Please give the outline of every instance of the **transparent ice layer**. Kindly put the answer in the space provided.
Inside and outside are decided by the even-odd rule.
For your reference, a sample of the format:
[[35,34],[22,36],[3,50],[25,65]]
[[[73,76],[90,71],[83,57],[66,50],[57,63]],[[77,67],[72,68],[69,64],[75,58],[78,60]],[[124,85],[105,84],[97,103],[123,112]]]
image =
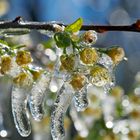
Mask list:
[[72,88],[69,84],[65,83],[64,84],[59,91],[58,91],[56,100],[53,107],[51,118],[51,131],[53,139],[54,140],[63,140],[65,134],[64,125],[64,115],[68,108],[70,104],[73,97],[73,93]]
[[31,128],[30,123],[27,116],[26,111],[26,90],[16,86],[13,86],[12,91],[12,96],[11,100],[12,104],[12,111],[14,119],[14,122],[16,127],[18,131],[21,136],[25,137],[29,136],[31,132]]
[[98,61],[98,63],[102,65],[108,69],[111,70],[113,69],[113,62],[111,58],[106,54],[105,53],[102,53],[101,52],[100,57]]
[[42,74],[40,79],[34,84],[29,97],[29,104],[31,113],[33,117],[36,121],[41,121],[43,118],[44,111],[43,110],[43,102],[45,94],[45,92],[49,86],[50,80],[50,76],[45,74]]
[[79,113],[79,111],[83,111],[87,108],[88,104],[87,93],[87,89],[88,87],[86,83],[85,85],[80,91],[76,91],[75,93],[74,100],[76,109]]

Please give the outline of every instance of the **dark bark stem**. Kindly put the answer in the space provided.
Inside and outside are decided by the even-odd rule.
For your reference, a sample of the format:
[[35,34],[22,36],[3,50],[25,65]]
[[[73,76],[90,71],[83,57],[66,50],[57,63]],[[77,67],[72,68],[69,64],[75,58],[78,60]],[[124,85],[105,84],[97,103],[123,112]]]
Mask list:
[[[14,20],[10,21],[0,21],[0,29],[17,28],[23,28],[39,30],[44,29],[42,30],[47,30],[54,31],[54,28],[53,23],[41,22],[35,22],[23,21],[21,17],[16,17]],[[83,25],[80,30],[85,30],[83,31],[91,30],[95,30],[97,32],[101,33],[111,31],[119,31],[136,32],[140,32],[140,20],[137,20],[137,22],[133,24],[124,26],[118,26],[102,25]],[[64,25],[62,26],[67,26],[67,25],[60,23],[55,23],[61,26]]]

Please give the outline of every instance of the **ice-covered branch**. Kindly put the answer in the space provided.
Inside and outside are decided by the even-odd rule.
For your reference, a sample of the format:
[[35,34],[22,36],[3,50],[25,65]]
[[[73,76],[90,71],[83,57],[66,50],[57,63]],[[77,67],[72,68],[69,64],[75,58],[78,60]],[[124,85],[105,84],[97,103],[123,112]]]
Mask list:
[[[40,30],[48,30],[52,31],[55,30],[53,25],[55,24],[52,22],[48,23],[50,22],[37,22],[23,21],[21,17],[17,17],[13,20],[7,21],[0,21],[0,29],[5,29],[12,28],[10,29],[19,28],[33,29]],[[140,32],[140,20],[137,20],[136,22],[130,25],[117,26],[111,25],[82,25],[81,29],[79,30],[86,30],[84,31],[90,30],[94,30],[99,33],[101,33],[111,31],[121,31],[136,32]],[[54,23],[57,24],[61,26],[68,26],[62,23],[56,23],[58,22]]]

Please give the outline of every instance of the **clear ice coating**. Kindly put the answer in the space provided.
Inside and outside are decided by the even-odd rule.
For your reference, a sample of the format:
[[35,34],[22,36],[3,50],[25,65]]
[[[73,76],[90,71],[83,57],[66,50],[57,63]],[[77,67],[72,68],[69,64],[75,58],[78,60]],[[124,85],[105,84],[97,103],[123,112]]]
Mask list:
[[110,73],[111,77],[111,81],[103,86],[103,88],[106,94],[107,93],[108,93],[110,89],[114,86],[115,86],[115,77],[113,67],[114,67],[112,59],[106,54],[105,53],[101,53],[100,56],[99,61],[98,59],[98,63],[102,65],[107,68]]
[[113,71],[111,71],[111,81],[105,85],[103,87],[105,93],[109,93],[109,90],[114,87],[116,83],[115,74],[114,75]]
[[88,104],[87,93],[87,89],[88,87],[86,83],[85,85],[80,91],[76,91],[75,93],[74,100],[76,109],[79,113],[79,111],[83,111],[87,108]]
[[56,100],[55,101],[52,112],[51,117],[51,131],[53,139],[54,140],[63,140],[65,134],[64,125],[64,115],[68,108],[70,104],[73,97],[73,93],[72,88],[69,84],[65,83],[64,83],[60,90],[58,91]]
[[16,63],[15,58],[12,58],[10,70],[8,73],[9,76],[16,77],[21,71],[21,70],[20,66]]
[[31,128],[30,123],[27,116],[26,111],[26,90],[22,88],[15,86],[13,86],[12,91],[12,96],[11,100],[12,104],[12,111],[14,119],[14,122],[16,127],[18,131],[21,136],[25,137],[29,136],[31,132]]
[[30,29],[23,28],[25,29],[20,28],[14,29],[9,28],[7,29],[2,29],[0,30],[0,34],[1,36],[10,37],[21,35],[29,34],[30,33]]
[[46,74],[42,74],[40,78],[33,86],[32,90],[31,88],[31,93],[29,97],[29,105],[31,113],[33,117],[36,121],[41,121],[43,118],[44,113],[43,108],[43,102],[45,94],[45,92],[49,86],[50,80],[50,76]]
[[102,53],[101,52],[100,57],[98,61],[98,63],[102,65],[108,69],[111,70],[113,69],[113,62],[111,58],[106,54],[105,53]]

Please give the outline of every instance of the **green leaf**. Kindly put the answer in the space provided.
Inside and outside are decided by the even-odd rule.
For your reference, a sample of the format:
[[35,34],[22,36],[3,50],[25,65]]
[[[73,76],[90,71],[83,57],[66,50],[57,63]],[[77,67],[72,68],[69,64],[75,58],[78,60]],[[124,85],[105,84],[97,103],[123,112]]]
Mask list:
[[59,32],[54,35],[54,39],[56,43],[56,45],[60,48],[65,48],[71,45],[71,39],[68,33],[64,32]]
[[82,26],[83,22],[83,20],[84,19],[80,18],[78,19],[73,23],[69,25],[65,28],[65,31],[70,32],[76,32],[80,30]]

